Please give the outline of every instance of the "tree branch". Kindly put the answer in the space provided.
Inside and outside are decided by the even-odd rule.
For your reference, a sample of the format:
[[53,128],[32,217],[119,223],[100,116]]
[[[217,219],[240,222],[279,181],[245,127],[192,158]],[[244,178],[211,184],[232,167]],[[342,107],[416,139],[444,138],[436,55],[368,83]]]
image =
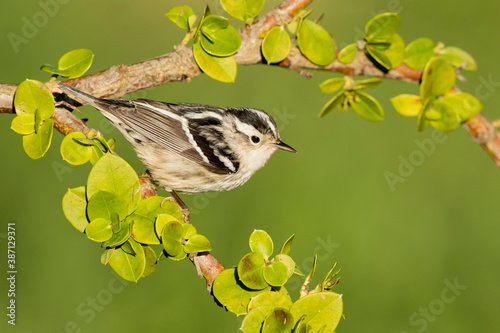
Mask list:
[[[101,98],[119,98],[127,94],[173,81],[189,81],[202,73],[195,62],[191,48],[179,44],[173,52],[151,59],[129,65],[118,65],[91,75],[64,81],[67,84]],[[295,70],[301,74],[311,77],[305,70],[318,70],[336,72],[354,76],[363,75],[416,83],[420,80],[422,71],[412,69],[403,64],[397,68],[386,73],[381,72],[367,59],[363,52],[359,52],[355,60],[349,65],[340,64],[337,60],[325,67],[320,67],[308,61],[301,53],[297,46],[292,46],[288,57],[278,65],[284,68]],[[286,0],[282,4],[270,11],[251,25],[240,29],[241,41],[241,48],[235,56],[236,62],[241,65],[262,64],[262,58],[260,49],[263,33],[276,26],[289,23],[295,15],[313,1],[311,0]],[[492,157],[496,164],[500,167],[500,136],[493,125],[479,113],[477,116],[464,123],[463,127],[468,131],[476,142]],[[91,130],[83,121],[64,108],[57,107],[52,117],[56,129],[64,135],[74,131],[86,133]],[[210,291],[213,281],[219,272],[225,269],[211,253],[198,253],[195,258],[207,282],[207,287]],[[0,113],[14,113],[13,106],[13,100],[17,84],[0,84]],[[155,195],[154,184],[148,179],[141,179],[142,185],[146,196]],[[48,89],[56,93],[63,93],[59,90],[57,82],[47,82]],[[194,262],[195,256],[189,258]]]

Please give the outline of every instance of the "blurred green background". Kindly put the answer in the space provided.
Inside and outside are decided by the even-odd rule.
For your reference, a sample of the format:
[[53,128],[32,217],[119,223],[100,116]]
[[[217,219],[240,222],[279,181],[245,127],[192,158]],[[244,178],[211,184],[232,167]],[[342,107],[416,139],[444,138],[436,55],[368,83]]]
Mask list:
[[[296,155],[279,152],[245,185],[230,192],[182,196],[193,210],[192,223],[213,242],[214,254],[224,265],[233,266],[248,250],[248,237],[255,227],[268,231],[278,247],[293,233],[297,234],[291,252],[302,270],[308,272],[315,250],[319,255],[318,280],[336,260],[342,269],[341,283],[333,290],[344,295],[345,315],[336,332],[485,332],[497,330],[500,324],[499,254],[500,212],[498,204],[500,170],[462,128],[431,144],[433,128],[418,134],[415,119],[402,117],[394,111],[388,99],[400,93],[418,93],[417,85],[390,81],[368,91],[380,101],[387,115],[382,123],[369,123],[350,111],[342,114],[336,110],[321,120],[316,115],[330,96],[320,94],[317,84],[337,74],[316,73],[310,81],[291,71],[261,65],[239,68],[236,84],[223,84],[201,75],[189,83],[172,83],[128,96],[176,102],[190,102],[226,106],[247,106],[265,109],[276,118],[283,140],[299,151]],[[0,263],[1,332],[202,332],[236,332],[242,320],[216,306],[190,262],[162,262],[152,276],[135,284],[122,281],[100,262],[101,248],[76,231],[63,216],[60,202],[67,188],[85,184],[90,165],[76,167],[63,163],[58,147],[63,137],[56,131],[51,149],[42,160],[31,161],[22,150],[21,137],[9,129],[13,115],[0,115],[0,136],[2,159],[0,166]],[[91,73],[119,64],[129,64],[169,52],[183,38],[182,32],[163,15],[170,7],[187,4],[201,14],[203,2],[62,0],[45,23],[40,13],[46,0],[4,1],[0,5],[1,83],[18,83],[27,78],[49,80],[49,74],[37,70],[42,63],[56,64],[61,54],[76,48],[90,48],[96,55]],[[498,64],[499,2],[382,0],[317,1],[312,4],[313,18],[325,12],[322,24],[342,47],[355,40],[373,15],[386,11],[399,11],[403,22],[399,31],[407,43],[418,37],[427,37],[466,49],[477,59],[479,71],[464,73],[469,81],[458,84],[462,90],[478,94],[488,118],[498,118],[500,70]],[[6,234],[9,220],[17,223],[17,327],[7,326]],[[127,142],[94,108],[82,107],[89,125],[118,140],[117,151],[138,171],[145,170]],[[15,52],[6,35],[11,32],[21,35],[25,19],[32,22],[35,16],[43,25]],[[419,163],[391,188],[385,178],[386,171],[397,174],[402,160],[412,157]],[[288,288],[296,299],[300,279],[292,279]],[[208,0],[214,13],[223,13],[216,0]],[[417,143],[425,141],[432,150],[426,156]],[[264,11],[276,6],[281,1],[267,1]],[[448,285],[461,285],[453,292]]]

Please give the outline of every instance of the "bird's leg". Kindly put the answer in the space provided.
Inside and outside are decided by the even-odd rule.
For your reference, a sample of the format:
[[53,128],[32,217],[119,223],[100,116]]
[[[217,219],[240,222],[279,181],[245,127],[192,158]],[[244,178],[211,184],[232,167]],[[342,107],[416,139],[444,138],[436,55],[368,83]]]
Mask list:
[[168,201],[176,202],[179,206],[180,208],[185,222],[188,223],[190,222],[190,210],[187,206],[180,198],[174,190],[168,192],[173,196],[164,199],[161,205],[163,205],[163,202]]

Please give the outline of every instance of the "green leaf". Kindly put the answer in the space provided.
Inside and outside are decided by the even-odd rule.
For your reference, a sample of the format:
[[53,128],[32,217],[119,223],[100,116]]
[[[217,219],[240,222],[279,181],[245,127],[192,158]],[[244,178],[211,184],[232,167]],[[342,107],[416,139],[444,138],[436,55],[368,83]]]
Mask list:
[[115,249],[106,249],[101,256],[101,262],[103,265],[107,265],[109,262],[112,256]]
[[199,36],[201,32],[201,26],[205,18],[206,17],[212,14],[208,5],[206,5],[204,11],[200,20],[197,27],[194,30],[194,35],[193,37],[194,43],[199,43]]
[[262,329],[262,333],[275,333],[290,332],[294,326],[294,320],[292,314],[288,310],[281,308],[275,308],[266,318],[263,324]]
[[448,94],[443,99],[444,102],[451,106],[452,109],[456,112],[459,117],[461,122],[465,121],[473,117],[482,110],[482,105],[480,101],[474,96],[469,93],[461,92],[460,93]]
[[407,45],[405,57],[404,61],[410,68],[417,69],[422,69],[426,64],[434,55],[434,49],[435,45],[434,41],[428,38],[418,38]]
[[[228,23],[226,19],[220,16],[210,15],[205,18],[201,26],[201,30],[202,34],[200,39],[201,45],[206,52],[211,55],[221,57],[227,57],[236,53],[239,49],[241,45],[241,37],[235,28],[230,25],[225,24],[222,22]],[[225,25],[227,27],[217,29],[217,27],[221,27]]]
[[238,275],[242,283],[248,288],[258,290],[266,288],[268,284],[263,276],[263,269],[265,266],[265,260],[263,256],[258,253],[253,252],[246,255],[242,258],[238,264],[237,269]]
[[17,116],[25,112],[34,115],[37,109],[41,116],[41,120],[46,120],[51,117],[55,109],[53,96],[50,90],[41,82],[27,79],[20,84],[16,90],[14,98],[14,105]]
[[[185,251],[181,250],[178,255],[174,256],[168,256],[169,259],[173,261],[179,261],[187,257],[187,255]],[[166,252],[165,250],[162,252]]]
[[92,165],[95,165],[100,158],[105,155],[102,150],[98,147],[94,145],[94,146],[91,147],[91,156],[90,161]]
[[422,104],[422,108],[419,114],[417,121],[417,127],[418,131],[422,131],[427,127],[428,123],[428,121],[425,116],[426,110],[428,110],[430,103],[431,105],[431,100],[427,100],[426,102]]
[[163,229],[162,235],[162,239],[165,238],[171,238],[176,240],[180,240],[183,238],[184,230],[182,227],[182,223],[176,221],[172,221],[167,223]]
[[177,7],[172,8],[165,14],[167,18],[168,18],[173,22],[179,27],[183,29],[191,29],[189,28],[193,26],[189,24],[190,17],[194,16],[196,17],[193,10],[188,6],[179,6]]
[[156,254],[153,249],[149,246],[142,245],[145,255],[145,269],[143,273],[142,277],[145,278],[152,274],[156,268],[157,264],[157,258]]
[[457,113],[453,108],[447,101],[443,99],[444,100],[433,100],[432,104],[433,109],[441,114],[441,119],[437,121],[430,121],[431,126],[441,131],[446,132],[450,132],[456,129],[460,123],[460,118]]
[[162,243],[165,250],[169,256],[175,257],[179,255],[183,251],[183,247],[181,241],[183,234],[183,229],[181,223],[176,221],[172,221],[167,223],[163,229],[162,236]]
[[135,255],[128,253],[123,250],[123,246],[119,248],[114,251],[109,262],[110,266],[125,280],[133,282],[137,282],[142,275],[144,274],[146,263],[145,253],[141,245],[133,240],[134,239],[130,239],[124,244],[128,244],[132,248]]
[[132,225],[128,223],[122,223],[124,222],[120,223],[120,228],[117,232],[113,231],[113,234],[111,238],[104,242],[103,242],[101,246],[105,248],[112,248],[117,247],[125,243],[130,237],[132,233]]
[[431,99],[448,93],[455,85],[456,79],[456,74],[453,66],[446,61],[443,57],[433,57],[427,64],[424,69],[422,76],[422,81],[420,87],[420,93],[422,101],[426,102]]
[[332,78],[323,82],[319,85],[320,91],[323,93],[332,93],[340,89],[344,84],[344,78]]
[[312,9],[310,10],[302,10],[297,14],[293,17],[292,21],[287,25],[287,29],[292,35],[296,35],[301,21],[312,13]]
[[128,242],[128,241],[122,245],[121,248],[124,252],[130,254],[134,256],[137,254],[137,249],[134,249],[134,247],[132,247],[131,242]]
[[73,165],[81,165],[89,161],[92,155],[92,147],[80,143],[76,139],[85,139],[86,137],[84,133],[78,132],[73,132],[66,135],[61,144],[60,150],[63,160],[65,160],[69,163]]
[[189,254],[190,253],[200,252],[211,251],[212,249],[211,245],[209,241],[205,236],[198,234],[196,234],[189,238],[187,242],[185,243],[184,247],[184,251]]
[[381,106],[378,101],[371,96],[367,94],[362,91],[355,91],[355,98],[351,106],[356,113],[365,119],[371,121],[377,122],[382,121],[384,117],[383,110]]
[[324,325],[327,332],[333,332],[337,326],[342,315],[343,308],[342,295],[331,292],[320,292],[318,293],[310,294],[300,298],[297,302],[294,303],[290,310],[296,322],[305,314],[304,322],[311,326],[314,331],[319,331]]
[[212,288],[214,297],[224,306],[230,311],[238,315],[245,314],[247,313],[247,307],[251,299],[256,296],[265,291],[269,291],[271,287],[267,286],[264,290],[255,291],[249,289],[240,282],[235,268],[227,269],[218,274],[215,280]]
[[207,15],[203,20],[200,27],[202,33],[206,33],[210,36],[211,33],[219,31],[225,29],[229,27],[229,20],[221,16],[215,15]]
[[248,305],[248,310],[251,311],[256,308],[261,307],[267,307],[271,309],[275,307],[279,307],[287,309],[290,309],[293,304],[289,296],[286,296],[280,293],[273,291],[265,291],[256,296],[252,299]]
[[250,24],[253,18],[258,15],[262,8],[264,4],[265,0],[219,0],[224,10],[232,16],[242,21],[244,21],[248,24]]
[[280,254],[290,255],[289,254],[291,250],[292,241],[293,241],[295,234],[292,234],[285,242],[282,247],[280,251]]
[[[80,144],[88,147],[92,147],[97,146],[98,141],[93,139],[89,139],[85,137],[86,138],[80,138],[76,137],[78,138],[74,138],[74,141],[76,141]],[[103,148],[100,146],[99,144],[99,148]]]
[[189,239],[197,234],[196,228],[191,224],[187,223],[183,223],[182,225],[183,233],[183,238],[185,239]]
[[451,64],[458,67],[463,66],[464,69],[473,71],[477,70],[477,63],[471,55],[465,51],[457,47],[449,46],[442,50],[440,53],[443,57],[451,62]]
[[313,333],[313,331],[311,327],[306,323],[304,323],[305,319],[305,316],[303,316],[296,322],[295,327],[293,332],[296,333]]
[[319,117],[321,117],[325,115],[342,102],[344,98],[344,91],[342,90],[336,94],[332,99],[324,105],[318,116]]
[[390,41],[394,34],[398,31],[400,24],[400,16],[396,13],[383,13],[374,17],[369,21],[365,27],[365,40],[371,42]]
[[257,307],[252,309],[244,318],[240,330],[244,333],[260,333],[264,322],[266,318],[272,311],[275,308],[273,307],[260,306],[262,307]]
[[349,64],[356,58],[358,51],[358,45],[355,43],[348,45],[339,52],[338,57],[339,62],[343,63],[344,64]]
[[86,228],[85,231],[87,238],[96,242],[104,242],[111,238],[113,234],[111,222],[109,220],[102,218],[98,218],[91,221]]
[[422,106],[422,102],[420,96],[414,95],[405,94],[401,94],[391,99],[391,102],[396,111],[402,115],[411,117],[418,116],[421,110]]
[[108,146],[110,150],[114,150],[115,148],[116,142],[114,138],[111,138],[111,139],[107,141],[107,146]]
[[275,262],[270,265],[263,267],[263,276],[265,280],[269,285],[274,286],[281,286],[285,284],[288,279],[289,275],[288,267],[282,262]]
[[177,203],[170,201],[164,201],[165,198],[160,196],[152,196],[141,200],[135,212],[134,213],[141,215],[153,221],[161,214],[166,214],[171,215],[179,221],[182,221],[183,216],[181,211]]
[[159,236],[156,233],[154,227],[154,221],[149,220],[142,216],[133,213],[127,217],[127,221],[133,221],[132,234],[133,238],[137,241],[143,244],[160,244]]
[[34,115],[27,113],[21,113],[12,120],[11,127],[15,132],[22,135],[26,135],[31,134],[35,132],[35,119]]
[[112,229],[113,233],[116,233],[120,231],[122,222],[119,217],[119,214],[116,212],[111,212],[111,214],[110,219],[112,223]]
[[430,109],[426,110],[424,115],[427,120],[432,121],[438,121],[442,119],[442,114],[439,112],[433,109]]
[[90,197],[87,207],[87,215],[90,221],[99,218],[108,219],[106,220],[112,221],[112,214],[117,212],[119,221],[122,221],[127,215],[127,209],[126,205],[121,198],[114,194],[110,192],[104,191],[99,191]]
[[279,307],[285,309],[289,309],[293,304],[289,296],[286,296],[280,293],[272,291],[265,291],[252,298],[248,306],[248,315],[244,319],[241,328],[242,332],[259,332],[267,316],[269,316],[276,307]]
[[[101,136],[96,136],[92,138],[92,145],[99,147],[102,151],[106,153],[111,151],[114,148],[111,148],[109,143]],[[110,139],[110,143],[113,144],[113,139]],[[83,138],[78,140],[82,140],[83,142]]]
[[169,214],[161,214],[159,215],[158,215],[156,220],[155,223],[155,231],[158,236],[162,235],[163,229],[167,223],[172,222],[181,222],[177,218]]
[[398,34],[394,34],[389,41],[389,46],[385,45],[385,44],[367,43],[365,49],[372,58],[380,65],[387,70],[393,69],[399,66],[403,62],[405,54],[405,45],[404,41]]
[[354,84],[352,88],[353,90],[357,90],[364,89],[374,86],[382,82],[381,78],[369,78],[371,79],[366,79],[362,80],[354,81]]
[[212,56],[205,51],[200,44],[200,41],[194,43],[193,48],[193,52],[196,62],[202,71],[212,78],[222,82],[230,83],[235,81],[235,79],[237,72],[237,65],[234,56],[224,57],[216,57]]
[[272,29],[266,33],[262,43],[262,52],[264,57],[268,63],[278,63],[284,60],[288,56],[290,49],[291,42],[288,34],[282,26],[277,26]]
[[45,71],[49,73],[58,75],[62,76],[63,74],[59,69],[53,66],[48,64],[45,64],[40,67],[40,70]]
[[149,218],[137,212],[137,209],[135,212],[128,216],[126,220],[130,223],[133,222],[132,233],[134,239],[139,242],[143,244],[160,244],[159,238],[155,231],[155,218]]
[[276,258],[272,259],[276,262],[280,262],[284,264],[287,268],[288,272],[287,279],[291,277],[295,271],[296,265],[294,261],[289,255],[285,254],[279,254],[274,257]]
[[335,45],[333,39],[325,29],[313,21],[307,19],[303,19],[299,27],[297,34],[298,45],[302,54],[313,63],[320,66],[327,66],[335,60]]
[[251,251],[261,254],[264,258],[266,260],[272,255],[273,251],[273,243],[271,237],[263,230],[254,230],[250,236],[249,244]]
[[62,73],[61,76],[64,76],[70,79],[79,77],[83,75],[90,67],[92,63],[94,56],[93,52],[87,49],[77,49],[69,52],[65,54],[59,59],[58,68]]
[[141,198],[141,190],[138,176],[129,164],[121,158],[115,155],[108,153],[98,160],[90,172],[87,183],[87,198],[91,198],[96,193],[100,191],[108,191],[120,197],[127,204],[127,213],[129,214],[135,210]]
[[159,238],[162,234],[162,230],[164,226],[168,221],[166,221],[159,227],[157,216],[168,216],[172,219],[168,220],[180,222],[180,218],[182,221],[182,214],[177,204],[169,201],[165,201],[162,206],[163,197],[157,196],[153,196],[141,200],[136,210],[132,214],[127,217],[127,221],[134,221],[133,230],[133,236],[136,241],[145,244],[160,244],[160,240]]
[[63,213],[70,223],[78,230],[83,233],[88,224],[86,213],[86,209],[87,203],[85,193],[85,186],[81,186],[73,189],[69,189],[64,196],[62,202]]
[[42,116],[39,109],[35,110],[35,115],[34,117],[35,123],[34,130],[35,128],[35,133],[39,130],[43,121]]
[[39,130],[35,133],[23,136],[23,147],[28,156],[33,159],[38,159],[44,156],[48,150],[50,146],[53,133],[53,125],[54,123],[52,119],[47,119],[49,120],[44,121]]

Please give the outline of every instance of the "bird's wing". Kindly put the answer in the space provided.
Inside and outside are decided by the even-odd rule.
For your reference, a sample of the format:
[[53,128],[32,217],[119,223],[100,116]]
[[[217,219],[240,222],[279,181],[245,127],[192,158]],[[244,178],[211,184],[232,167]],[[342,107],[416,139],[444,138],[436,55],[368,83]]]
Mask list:
[[215,118],[210,121],[206,121],[207,117],[200,117],[202,111],[192,112],[192,118],[188,117],[190,108],[188,104],[172,104],[142,99],[126,102],[128,107],[118,101],[99,100],[98,105],[111,113],[133,129],[160,146],[204,167],[211,172],[219,174],[227,174],[236,172],[239,166],[236,157],[226,153],[231,153],[228,149],[215,144],[213,140],[209,140],[206,138],[218,138],[219,142],[224,142],[224,138],[219,130],[220,120]]

